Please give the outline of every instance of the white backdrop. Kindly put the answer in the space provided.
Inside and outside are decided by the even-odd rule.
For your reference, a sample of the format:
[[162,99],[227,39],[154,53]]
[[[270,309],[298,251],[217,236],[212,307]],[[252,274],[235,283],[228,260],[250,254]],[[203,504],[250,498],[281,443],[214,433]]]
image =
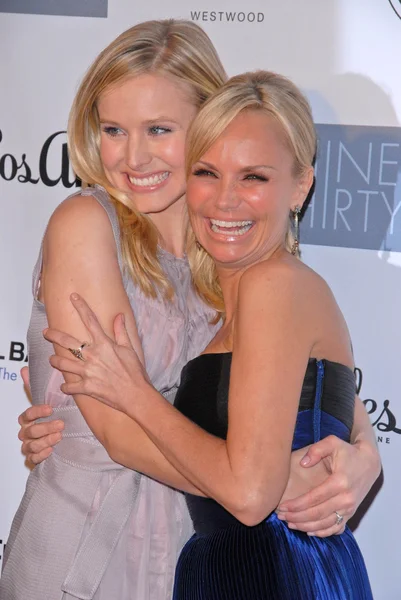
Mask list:
[[13,516],[23,492],[27,473],[17,438],[17,415],[28,406],[18,373],[25,360],[25,339],[31,304],[31,273],[44,228],[52,210],[73,189],[74,175],[69,171],[65,151],[65,130],[68,111],[80,78],[99,50],[130,25],[153,18],[179,17],[196,20],[210,34],[230,75],[254,68],[267,68],[288,75],[309,95],[321,139],[316,194],[302,222],[304,259],[328,280],[348,321],[353,340],[357,364],[363,374],[361,391],[377,434],[384,467],[384,484],[356,531],[372,581],[375,600],[400,600],[401,594],[398,542],[401,532],[398,515],[400,493],[399,460],[401,445],[401,387],[399,379],[401,348],[401,210],[401,128],[401,79],[399,69],[401,50],[401,0],[310,0],[301,3],[294,0],[178,0],[141,3],[127,0],[0,0],[0,267],[0,415],[3,431],[0,441],[0,539],[5,542]]

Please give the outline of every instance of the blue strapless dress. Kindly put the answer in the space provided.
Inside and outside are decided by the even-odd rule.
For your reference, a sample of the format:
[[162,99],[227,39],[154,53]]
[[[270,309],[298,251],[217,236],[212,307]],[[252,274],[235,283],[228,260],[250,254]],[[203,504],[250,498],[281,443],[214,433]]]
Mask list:
[[[373,600],[372,594],[363,558],[351,531],[347,527],[343,534],[322,539],[289,529],[273,512],[259,526],[246,527],[214,500],[186,494],[186,500],[193,522],[195,533],[183,549],[177,565],[173,599],[178,600]],[[292,447],[293,451],[333,434],[349,442],[353,421],[355,390],[354,374],[348,367],[332,361],[311,359],[308,364],[302,390]],[[225,439],[227,434],[228,415],[227,411],[231,353],[202,355],[191,361],[183,369],[181,383],[175,401],[175,407],[209,433]]]

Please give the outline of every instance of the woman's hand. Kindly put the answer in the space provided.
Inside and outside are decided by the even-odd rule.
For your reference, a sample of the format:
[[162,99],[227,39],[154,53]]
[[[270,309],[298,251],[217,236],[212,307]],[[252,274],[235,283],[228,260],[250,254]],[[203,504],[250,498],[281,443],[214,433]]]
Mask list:
[[[41,423],[36,423],[36,419],[48,417],[52,414],[52,409],[50,405],[43,404],[30,407],[21,414],[18,419],[20,426],[18,437],[22,442],[22,452],[31,463],[38,464],[47,458],[52,452],[52,447],[60,441],[62,436],[61,432],[64,428],[63,421],[58,420]],[[22,367],[21,374],[26,390],[30,391],[28,367]]]
[[[342,533],[347,522],[354,514],[380,473],[380,458],[369,443],[359,442],[349,444],[334,436],[329,436],[310,447],[300,462],[301,468],[313,468],[321,462],[324,466],[328,475],[325,481],[313,489],[295,499],[289,500],[286,492],[277,510],[279,518],[286,521],[291,528],[306,532],[310,535],[321,537]],[[343,517],[341,524],[336,524],[337,517],[336,512]]]
[[[136,394],[146,390],[150,385],[144,368],[132,346],[125,327],[124,315],[117,315],[114,322],[115,343],[110,337],[106,335],[93,311],[89,307],[85,300],[76,294],[71,294],[71,301],[78,313],[90,336],[90,340],[82,350],[83,359],[70,358],[54,355],[50,357],[50,364],[58,370],[78,375],[81,379],[76,382],[63,383],[61,389],[66,395],[83,394],[92,397],[115,409],[126,413]],[[79,349],[83,343],[66,333],[51,329],[46,329],[43,336],[49,341],[66,349]]]

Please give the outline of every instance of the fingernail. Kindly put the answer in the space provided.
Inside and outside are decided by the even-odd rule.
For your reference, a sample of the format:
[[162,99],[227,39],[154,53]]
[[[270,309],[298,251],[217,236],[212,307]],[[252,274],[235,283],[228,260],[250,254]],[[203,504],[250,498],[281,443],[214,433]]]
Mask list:
[[281,520],[285,520],[285,517],[283,513],[276,513],[278,519]]
[[284,505],[279,505],[279,507],[277,509],[278,512],[282,513],[287,512],[287,507],[284,503]]
[[43,335],[46,335],[48,331],[48,328],[45,328],[43,331]]
[[64,427],[64,422],[62,421],[56,421],[55,424],[55,428],[58,430],[62,430]]
[[293,529],[297,528],[296,527],[295,524],[291,523],[287,523],[288,528]]
[[76,293],[72,293],[70,297],[71,297],[72,300],[79,300],[79,295]]
[[305,466],[310,463],[311,460],[309,456],[307,455],[302,459],[300,464],[303,466]]
[[310,536],[315,536],[315,532],[307,532],[307,535]]
[[122,312],[121,316],[122,324],[125,325],[125,316]]

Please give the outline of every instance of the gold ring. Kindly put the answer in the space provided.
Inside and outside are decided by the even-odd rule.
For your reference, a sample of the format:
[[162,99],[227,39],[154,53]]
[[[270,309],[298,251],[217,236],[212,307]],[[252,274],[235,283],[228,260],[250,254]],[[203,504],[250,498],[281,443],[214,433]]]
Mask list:
[[336,511],[335,510],[336,518],[336,526],[340,525],[344,519],[345,518],[341,515]]
[[85,359],[82,353],[83,348],[89,345],[89,344],[85,342],[83,343],[82,343],[78,349],[72,348],[68,348],[68,349],[74,356],[80,360],[85,361]]

